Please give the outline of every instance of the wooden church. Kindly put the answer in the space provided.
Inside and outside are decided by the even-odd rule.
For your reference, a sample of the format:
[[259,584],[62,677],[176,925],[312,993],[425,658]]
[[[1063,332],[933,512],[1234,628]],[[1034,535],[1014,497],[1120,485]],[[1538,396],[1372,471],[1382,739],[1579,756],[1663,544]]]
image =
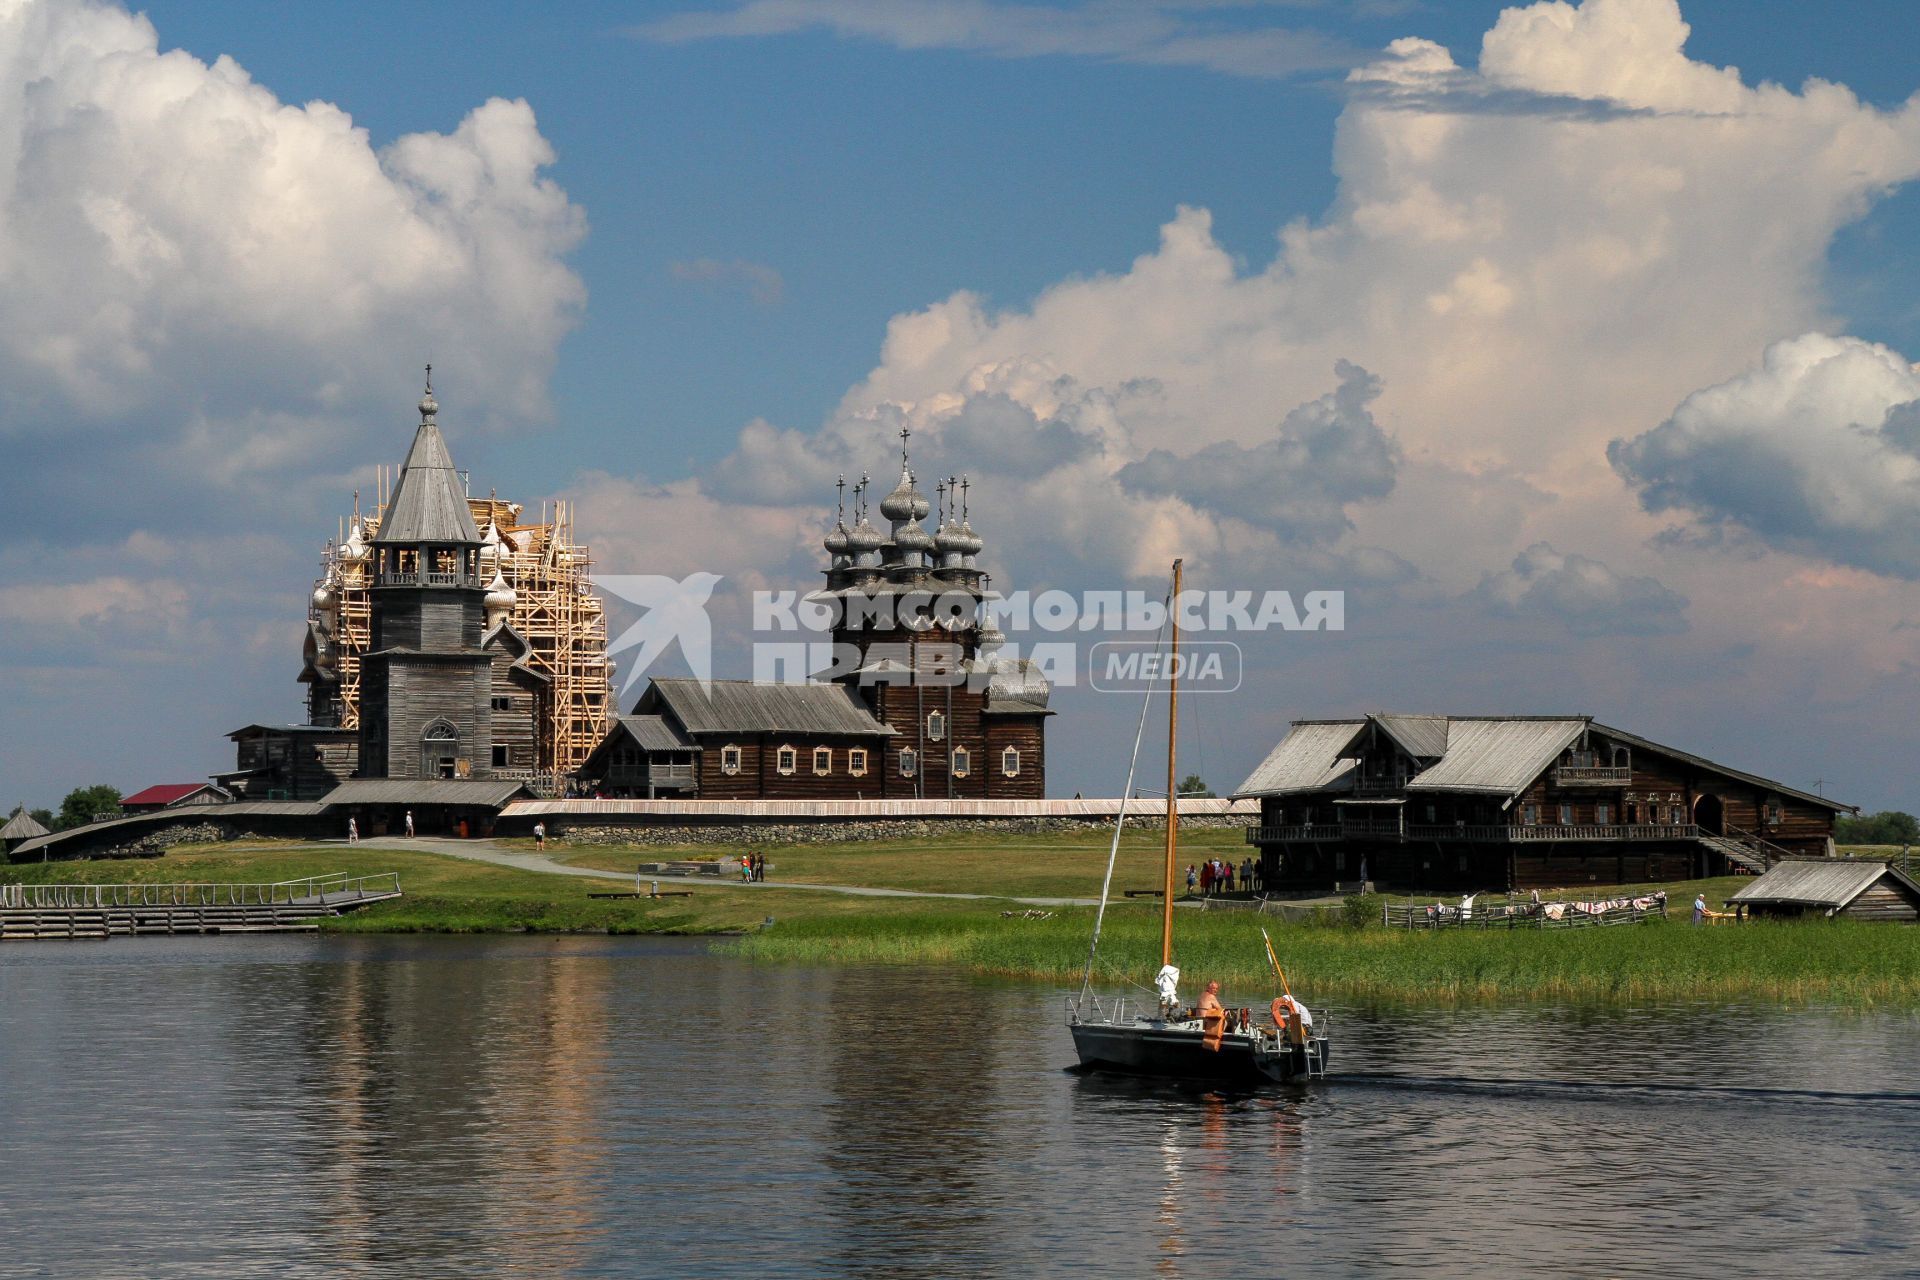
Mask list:
[[884,529],[871,518],[866,477],[853,487],[852,525],[843,499],[823,546],[827,554],[824,587],[810,598],[834,609],[835,668],[811,684],[787,685],[732,681],[652,680],[629,715],[620,717],[575,777],[582,789],[607,797],[803,798],[1039,798],[1045,795],[1045,729],[1051,686],[1034,662],[1001,654],[1005,639],[985,613],[990,581],[977,560],[985,545],[967,518],[968,481],[954,476],[936,485],[937,512],[917,485],[902,430],[900,481],[876,506]]

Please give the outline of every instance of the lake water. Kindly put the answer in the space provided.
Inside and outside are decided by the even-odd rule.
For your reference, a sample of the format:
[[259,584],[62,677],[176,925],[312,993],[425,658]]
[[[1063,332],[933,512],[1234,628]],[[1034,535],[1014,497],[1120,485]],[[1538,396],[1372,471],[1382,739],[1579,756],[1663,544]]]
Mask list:
[[1673,1008],[1626,1012],[1334,1013],[1334,1080],[1241,1098],[1075,1076],[1058,992],[936,972],[754,968],[686,943],[615,939],[262,937],[28,944],[0,948],[0,1276],[356,1275],[1344,1275],[1396,1270],[1444,1275],[1886,1275],[1920,1271],[1920,1018]]

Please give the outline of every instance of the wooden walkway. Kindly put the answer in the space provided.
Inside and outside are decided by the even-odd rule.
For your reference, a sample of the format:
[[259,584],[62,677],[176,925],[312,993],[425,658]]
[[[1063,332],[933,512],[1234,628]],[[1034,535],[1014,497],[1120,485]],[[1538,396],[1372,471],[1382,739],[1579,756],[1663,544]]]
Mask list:
[[401,897],[397,872],[355,877],[342,874],[263,884],[224,883],[0,884],[0,941],[47,939],[97,939],[118,935],[290,932],[317,930],[318,921],[367,904]]

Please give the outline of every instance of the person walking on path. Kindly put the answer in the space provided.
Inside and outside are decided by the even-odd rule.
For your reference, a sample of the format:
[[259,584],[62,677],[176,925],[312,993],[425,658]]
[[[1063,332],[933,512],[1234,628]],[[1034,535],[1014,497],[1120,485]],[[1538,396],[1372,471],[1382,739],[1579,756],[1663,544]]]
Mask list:
[[1203,897],[1211,897],[1214,879],[1213,870],[1213,862],[1210,858],[1202,864],[1200,872],[1200,889]]
[[404,819],[404,834],[406,838],[413,838],[415,834],[415,829],[414,818],[410,809],[405,812]]
[[350,816],[347,826],[347,843],[356,845],[359,841],[359,837],[356,820]]
[[533,834],[537,851],[544,850],[546,830],[543,822],[536,822],[533,828]]
[[1197,873],[1194,864],[1190,864],[1186,870],[1186,889],[1188,898],[1194,896],[1197,880]]

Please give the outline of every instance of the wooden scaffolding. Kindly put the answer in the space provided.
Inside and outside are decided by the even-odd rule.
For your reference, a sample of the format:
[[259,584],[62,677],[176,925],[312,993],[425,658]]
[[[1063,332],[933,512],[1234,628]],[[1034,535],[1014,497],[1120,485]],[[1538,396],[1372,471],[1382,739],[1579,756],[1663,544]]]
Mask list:
[[[604,608],[591,585],[591,549],[575,540],[573,504],[555,503],[550,517],[544,506],[537,522],[524,520],[524,506],[492,496],[467,499],[475,524],[482,534],[481,577],[489,582],[496,568],[517,596],[508,623],[532,649],[527,664],[551,681],[538,743],[540,791],[556,791],[604,738],[614,701]],[[371,645],[370,548],[391,494],[392,472],[382,468],[373,512],[363,513],[356,493],[353,516],[342,522],[339,538],[328,544],[310,607],[310,622],[331,639],[328,665],[334,679],[314,682],[309,702],[309,722],[355,728],[359,726],[362,660]]]

